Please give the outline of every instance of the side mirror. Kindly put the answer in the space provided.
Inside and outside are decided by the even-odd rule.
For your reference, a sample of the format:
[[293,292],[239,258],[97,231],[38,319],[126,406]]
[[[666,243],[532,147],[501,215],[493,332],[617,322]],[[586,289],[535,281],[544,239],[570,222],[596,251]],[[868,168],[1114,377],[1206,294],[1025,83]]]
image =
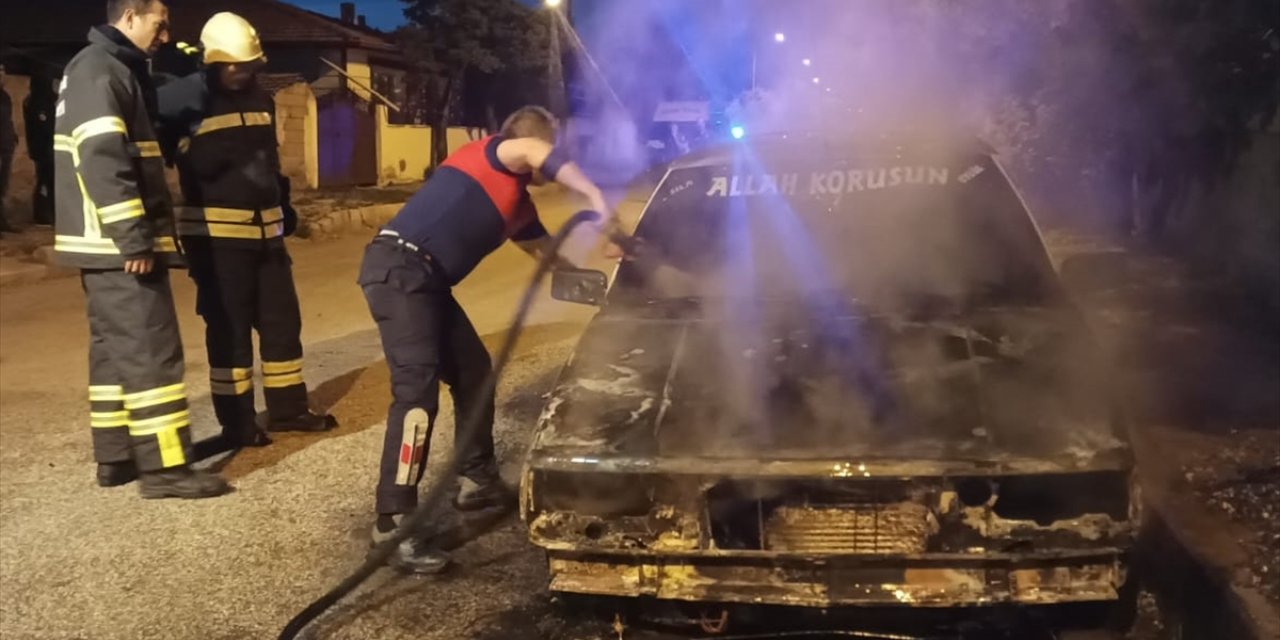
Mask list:
[[551,294],[554,299],[569,302],[600,306],[603,300],[607,289],[607,277],[604,273],[595,270],[566,268],[554,270],[552,275]]

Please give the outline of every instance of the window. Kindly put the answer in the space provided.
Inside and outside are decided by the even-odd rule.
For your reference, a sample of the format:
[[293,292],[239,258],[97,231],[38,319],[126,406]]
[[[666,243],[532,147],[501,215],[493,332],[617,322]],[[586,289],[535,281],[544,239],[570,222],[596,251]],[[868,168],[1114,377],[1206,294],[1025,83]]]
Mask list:
[[389,125],[428,125],[425,109],[419,108],[420,100],[412,100],[404,72],[397,71],[382,70],[375,68],[372,73],[372,88],[398,106],[399,110],[388,108],[387,116]]

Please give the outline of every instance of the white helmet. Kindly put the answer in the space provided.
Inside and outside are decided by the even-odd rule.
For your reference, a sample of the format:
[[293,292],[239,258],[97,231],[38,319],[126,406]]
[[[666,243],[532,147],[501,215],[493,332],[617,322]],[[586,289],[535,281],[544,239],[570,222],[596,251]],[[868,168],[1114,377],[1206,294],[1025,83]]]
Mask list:
[[266,61],[256,29],[248,21],[236,14],[229,12],[221,12],[212,16],[203,27],[200,38],[204,53],[205,64],[218,63],[242,63],[258,60]]

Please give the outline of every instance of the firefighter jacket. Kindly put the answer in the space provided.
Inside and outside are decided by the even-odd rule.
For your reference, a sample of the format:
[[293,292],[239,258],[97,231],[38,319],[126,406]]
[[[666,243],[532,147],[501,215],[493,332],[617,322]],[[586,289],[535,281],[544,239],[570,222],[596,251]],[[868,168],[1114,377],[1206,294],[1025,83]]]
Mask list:
[[89,44],[68,63],[60,86],[55,125],[55,191],[57,203],[55,253],[61,264],[84,269],[119,269],[126,259],[154,256],[159,266],[181,266],[174,234],[173,209],[164,173],[163,161],[151,118],[155,111],[155,95],[148,69],[147,56],[112,26],[99,26],[88,32]]
[[288,181],[281,176],[272,96],[254,84],[244,90],[232,91],[219,87],[215,70],[205,69],[164,85],[158,92],[162,147],[168,160],[178,168],[183,203],[177,208],[180,237],[207,237],[221,244],[283,244],[283,237],[291,232],[297,218],[288,203]]

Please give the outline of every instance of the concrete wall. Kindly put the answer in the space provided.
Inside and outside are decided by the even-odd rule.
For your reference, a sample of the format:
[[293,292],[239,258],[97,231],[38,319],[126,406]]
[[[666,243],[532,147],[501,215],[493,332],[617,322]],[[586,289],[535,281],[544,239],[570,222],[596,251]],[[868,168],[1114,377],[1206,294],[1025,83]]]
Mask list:
[[[380,185],[421,181],[429,164],[432,136],[431,127],[423,125],[392,125],[387,122],[388,108],[380,104],[377,108],[377,149]],[[452,127],[447,130],[448,150],[451,154],[471,139],[466,128]]]
[[24,226],[32,220],[33,214],[31,207],[32,193],[34,186],[34,167],[27,154],[25,127],[22,111],[22,103],[29,93],[29,77],[19,76],[6,74],[3,87],[10,97],[13,105],[13,124],[18,136],[18,144],[14,153],[9,183],[5,199],[5,218],[11,223]]
[[296,186],[310,185],[309,175],[316,172],[308,170],[308,157],[315,158],[316,154],[313,148],[309,153],[309,139],[313,138],[316,125],[315,112],[315,98],[310,86],[304,83],[298,83],[277,92],[274,97],[276,110],[276,123],[282,171]]

